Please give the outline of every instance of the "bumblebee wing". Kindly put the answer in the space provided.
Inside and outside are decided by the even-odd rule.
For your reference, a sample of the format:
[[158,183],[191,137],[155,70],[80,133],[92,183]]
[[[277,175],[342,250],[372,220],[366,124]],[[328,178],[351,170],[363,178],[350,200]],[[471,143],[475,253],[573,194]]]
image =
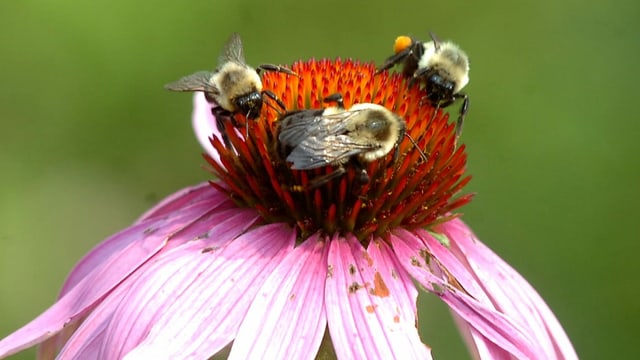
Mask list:
[[223,51],[219,59],[219,66],[221,66],[227,62],[232,62],[240,64],[245,65],[245,59],[243,47],[241,39],[238,33],[232,33],[224,47]]
[[172,83],[165,85],[165,89],[172,91],[184,92],[191,91],[200,91],[207,92],[218,93],[218,90],[214,87],[210,81],[213,73],[208,71],[201,71],[184,77]]
[[299,111],[289,112],[280,118],[279,123],[279,130],[278,139],[281,145],[294,147],[300,144],[303,140],[309,136],[323,119],[322,116],[323,110],[303,110]]
[[344,163],[353,156],[360,154],[371,149],[372,144],[364,144],[356,141],[347,135],[339,135],[337,136],[331,136],[323,138],[313,137],[307,138],[294,148],[288,156],[286,160],[292,163],[291,168],[301,170],[312,169],[334,164]]
[[289,143],[293,148],[287,157],[287,161],[293,163],[291,169],[312,169],[333,164],[343,163],[351,157],[372,149],[375,145],[350,136],[349,131],[355,112],[345,111],[336,114],[301,117],[296,125],[300,127],[290,134]]

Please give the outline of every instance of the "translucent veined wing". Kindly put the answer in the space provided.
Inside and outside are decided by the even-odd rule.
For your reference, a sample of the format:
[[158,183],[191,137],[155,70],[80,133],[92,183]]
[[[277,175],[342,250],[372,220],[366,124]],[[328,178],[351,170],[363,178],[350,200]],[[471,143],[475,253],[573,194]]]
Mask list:
[[278,139],[281,145],[293,147],[298,145],[303,140],[309,136],[313,128],[315,128],[322,119],[322,114],[325,110],[302,110],[289,112],[283,115],[278,121],[279,130]]
[[357,155],[370,150],[378,146],[377,144],[359,142],[355,139],[347,135],[331,135],[333,136],[319,137],[314,136],[304,139],[298,146],[294,147],[287,157],[287,161],[292,163],[291,168],[301,170],[312,169],[333,164],[337,164],[344,163],[353,156]]
[[172,83],[165,85],[165,88],[172,91],[186,92],[199,91],[216,94],[220,91],[212,84],[210,80],[213,74],[212,72],[206,71],[201,71],[184,77]]
[[233,62],[239,64],[246,65],[243,47],[240,35],[236,33],[232,33],[224,47],[222,52],[219,58],[219,66],[221,66],[225,63],[229,62]]
[[287,161],[292,162],[292,169],[311,169],[328,165],[346,162],[351,157],[370,150],[378,146],[364,139],[360,139],[350,136],[350,131],[354,126],[353,122],[358,111],[341,111],[324,115],[326,110],[304,110],[286,115],[281,120],[278,138],[281,144],[292,148],[287,157]]

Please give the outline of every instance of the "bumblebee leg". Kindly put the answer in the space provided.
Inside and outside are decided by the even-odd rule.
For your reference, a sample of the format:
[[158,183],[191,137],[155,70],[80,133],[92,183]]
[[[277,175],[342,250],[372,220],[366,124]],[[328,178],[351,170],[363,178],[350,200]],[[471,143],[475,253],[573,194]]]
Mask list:
[[433,104],[426,96],[421,99],[421,100],[426,99],[434,106],[433,113],[426,127],[428,129],[431,125],[433,121],[437,115],[439,110],[440,110],[441,106],[440,102]]
[[414,72],[413,77],[414,78],[419,78],[426,75],[425,74],[431,69],[424,67],[420,68],[419,68]]
[[350,163],[354,166],[356,173],[357,178],[356,176],[357,181],[361,184],[365,184],[369,182],[370,178],[367,171],[366,170],[366,164],[362,162],[359,158],[352,158],[351,162]]
[[376,74],[378,74],[385,70],[386,70],[401,62],[405,60],[405,58],[411,54],[413,50],[413,49],[412,45],[406,48],[406,49],[387,58],[381,66],[381,67],[376,70]]
[[342,166],[338,166],[340,167],[335,168],[331,173],[323,175],[318,176],[310,180],[308,186],[305,187],[304,190],[307,190],[315,188],[327,183],[328,182],[345,174],[347,170]]
[[262,64],[257,67],[256,71],[260,74],[260,71],[272,71],[279,72],[298,77],[300,77],[298,74],[287,68],[286,67],[272,64]]
[[[428,162],[428,157],[413,138],[408,132],[403,133],[410,141],[414,146],[419,153],[421,157],[422,157],[424,162]],[[400,141],[399,140],[396,144],[395,149],[395,153],[398,154],[399,152],[399,145]],[[394,155],[394,163],[396,159],[397,160],[398,155]]]
[[414,72],[409,81],[409,86],[411,86],[417,81],[424,77],[428,77],[431,73],[434,70],[424,67],[420,68],[419,68]]
[[[323,175],[318,176],[310,180],[307,186],[294,186],[293,189],[295,191],[303,191],[313,189],[325,184],[330,181],[339,177],[343,176],[347,171],[343,165],[339,165],[330,173]],[[356,181],[362,184],[366,184],[371,180],[366,169],[362,163],[357,160],[351,162],[356,172]]]
[[[226,110],[218,106],[211,108],[212,113],[216,120],[216,125],[224,143],[225,147],[230,148],[232,147],[231,143],[225,128],[225,121],[229,119],[233,119],[233,114]],[[233,121],[235,120],[230,120]]]
[[390,166],[391,164],[395,164],[398,160],[399,159],[400,151],[399,147],[400,141],[397,141],[395,145],[394,146],[394,153],[392,162],[386,166]]
[[338,106],[340,109],[344,109],[344,105],[343,96],[341,93],[335,93],[328,96],[323,99],[323,102],[327,103],[330,102],[336,102]]
[[464,99],[460,109],[458,118],[456,122],[456,143],[462,132],[464,118],[468,110],[469,106],[469,96],[466,94],[462,93],[458,93],[454,95],[455,100],[460,98]]
[[[263,90],[262,93],[263,96],[266,96],[275,101],[280,108],[280,110],[286,111],[286,105],[272,92],[268,90]],[[266,103],[270,106],[279,114],[281,114],[279,110],[269,103]]]

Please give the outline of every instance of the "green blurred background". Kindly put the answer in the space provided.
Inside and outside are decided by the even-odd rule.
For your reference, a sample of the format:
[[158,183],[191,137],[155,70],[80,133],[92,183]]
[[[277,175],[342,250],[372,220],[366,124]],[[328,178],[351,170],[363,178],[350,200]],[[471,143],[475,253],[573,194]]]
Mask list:
[[[87,251],[110,234],[122,229],[163,196],[208,178],[190,124],[191,96],[165,92],[162,85],[197,70],[214,68],[222,45],[233,30],[242,34],[249,63],[287,63],[312,57],[351,57],[379,62],[391,53],[394,36],[405,33],[426,39],[430,31],[460,44],[471,56],[470,108],[463,137],[469,152],[469,168],[474,178],[468,189],[479,194],[463,212],[478,236],[530,280],[559,317],[582,359],[637,358],[640,315],[637,222],[640,174],[638,168],[640,124],[635,105],[640,49],[640,5],[637,0],[594,2],[544,0],[519,2],[489,0],[482,2],[373,1],[349,4],[340,1],[304,2],[210,1],[175,2],[167,6],[121,0],[85,2],[22,0],[0,2],[0,314],[0,338],[24,324],[51,304],[72,265]],[[431,297],[421,296],[420,323],[425,341],[430,344],[439,359],[468,359],[445,307]],[[33,358],[33,349],[14,358]]]

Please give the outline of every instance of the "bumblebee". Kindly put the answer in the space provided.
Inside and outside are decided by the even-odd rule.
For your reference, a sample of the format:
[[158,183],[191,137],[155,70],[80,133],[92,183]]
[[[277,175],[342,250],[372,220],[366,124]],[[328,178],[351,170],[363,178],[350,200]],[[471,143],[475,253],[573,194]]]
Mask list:
[[[271,64],[264,64],[255,69],[246,64],[242,42],[240,37],[237,33],[233,33],[227,42],[219,59],[219,64],[217,69],[213,71],[200,71],[182,78],[165,86],[167,90],[185,92],[202,91],[209,102],[213,103],[212,113],[216,119],[216,124],[226,146],[230,148],[231,144],[224,126],[224,121],[230,120],[237,127],[233,115],[240,112],[248,119],[254,119],[259,116],[266,96],[273,100],[282,110],[286,107],[273,92],[263,89],[259,71],[275,71],[297,76],[294,72],[287,68]],[[248,136],[248,121],[245,135]]]
[[308,170],[331,165],[337,168],[331,173],[311,180],[310,188],[314,188],[346,173],[345,164],[351,162],[358,171],[358,180],[365,183],[370,180],[364,164],[384,157],[398,147],[403,136],[407,136],[418,149],[426,161],[426,156],[406,131],[406,123],[404,119],[383,106],[371,103],[361,103],[353,105],[348,110],[344,108],[342,95],[338,93],[325,98],[324,102],[336,102],[337,106],[328,107],[323,109],[313,109],[288,112],[281,116],[278,122],[278,141],[286,156],[286,161],[291,163],[291,170]]
[[426,98],[436,107],[447,107],[459,99],[463,99],[456,123],[456,139],[461,135],[464,119],[469,107],[469,96],[461,91],[469,81],[469,59],[466,53],[456,44],[447,41],[443,42],[438,40],[434,34],[430,34],[432,41],[422,42],[406,36],[399,36],[394,43],[394,55],[388,57],[378,71],[386,70],[397,64],[403,63],[403,74],[410,79],[410,84],[417,81],[423,84],[427,94]]

